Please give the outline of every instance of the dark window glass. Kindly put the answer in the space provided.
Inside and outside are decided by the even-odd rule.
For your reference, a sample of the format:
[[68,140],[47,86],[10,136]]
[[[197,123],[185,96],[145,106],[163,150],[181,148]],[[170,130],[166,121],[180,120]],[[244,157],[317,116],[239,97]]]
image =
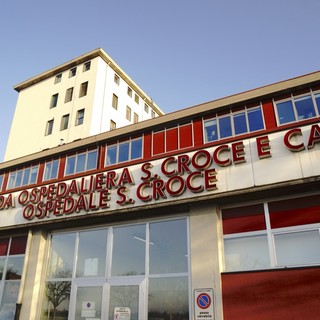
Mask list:
[[234,126],[235,134],[241,134],[247,132],[247,126],[245,112],[233,115]]
[[142,158],[142,139],[137,139],[139,140],[133,140],[131,143],[131,160],[133,159],[137,159]]
[[281,124],[283,124],[295,121],[295,117],[293,107],[292,101],[290,99],[289,101],[281,102],[276,104],[278,115],[280,125]]
[[113,146],[111,147],[107,147],[107,155],[106,164],[108,165],[115,164],[117,161],[117,146]]
[[127,142],[128,143],[123,143],[119,145],[119,157],[118,161],[121,162],[128,161],[129,159],[129,143]]
[[97,150],[96,150],[89,152],[88,155],[86,170],[89,170],[96,169],[97,165]]
[[316,115],[312,99],[311,95],[309,95],[294,100],[297,112],[298,118],[298,120],[300,120],[315,117]]
[[251,132],[254,131],[259,130],[264,128],[263,118],[261,108],[257,108],[257,109],[248,110],[248,115],[249,129]]
[[207,142],[214,141],[218,139],[217,122],[216,118],[211,120],[205,121],[205,141]]
[[81,154],[77,156],[76,173],[85,171],[85,164],[86,158],[86,154]]
[[228,137],[232,135],[232,130],[230,116],[228,116],[219,119],[219,124],[220,138],[223,138]]

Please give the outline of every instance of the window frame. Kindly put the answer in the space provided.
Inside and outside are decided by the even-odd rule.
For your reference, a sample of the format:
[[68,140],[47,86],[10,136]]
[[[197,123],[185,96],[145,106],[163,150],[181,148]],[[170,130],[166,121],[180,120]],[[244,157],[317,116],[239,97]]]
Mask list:
[[[66,161],[64,173],[64,176],[69,176],[93,170],[96,170],[98,165],[98,149],[91,149],[93,150],[89,150],[70,155],[66,157]],[[89,158],[91,154],[95,154],[95,166],[93,167],[88,167],[90,163],[89,161],[90,159]],[[79,167],[79,162],[84,155],[84,169],[82,170],[77,170],[77,167]],[[73,158],[74,160],[74,164],[72,165],[71,163],[71,168],[74,167],[73,168],[72,172],[68,170],[69,160],[70,162]]]
[[88,81],[86,81],[82,83],[81,82],[79,94],[79,98],[86,96],[88,91]]
[[53,94],[51,97],[50,104],[50,109],[57,107],[59,95],[59,93],[55,93],[57,94]]
[[66,114],[61,117],[60,131],[62,131],[67,130],[69,126],[70,114]]
[[56,75],[54,80],[54,84],[57,84],[61,82],[62,80],[62,73],[60,73]]
[[78,126],[83,124],[84,123],[85,109],[86,108],[82,108],[82,109],[77,110],[76,118],[76,122],[75,125]]
[[[7,183],[7,190],[9,190],[26,186],[36,184],[38,179],[39,169],[39,164],[31,166],[22,168],[23,169],[18,169],[9,173],[9,177]],[[27,178],[28,182],[25,182]]]
[[71,87],[66,90],[64,103],[68,103],[68,102],[72,101],[73,97],[74,87]]
[[83,66],[83,72],[86,72],[90,70],[91,68],[91,61],[88,61],[84,63]]
[[77,71],[77,67],[74,67],[70,69],[69,72],[69,78],[76,76]]
[[118,110],[118,107],[119,99],[117,95],[113,93],[112,98],[112,107],[113,109]]
[[[45,162],[44,167],[43,176],[42,181],[46,181],[53,180],[58,178],[59,167],[60,165],[60,159],[53,159],[55,160],[47,161]],[[48,173],[49,177],[46,177],[47,173],[47,169],[48,170],[50,171]],[[48,166],[52,166],[50,168],[46,167]],[[57,168],[55,174],[55,167]]]
[[132,111],[130,107],[128,106],[126,106],[126,119],[131,122],[131,117]]
[[46,124],[45,135],[46,136],[51,135],[53,133],[54,119],[50,119],[52,120],[48,120]]

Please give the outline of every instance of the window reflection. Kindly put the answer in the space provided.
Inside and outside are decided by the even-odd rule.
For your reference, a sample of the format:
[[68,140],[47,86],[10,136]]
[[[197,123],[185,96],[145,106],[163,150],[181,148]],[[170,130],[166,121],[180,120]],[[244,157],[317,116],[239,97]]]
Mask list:
[[114,228],[113,243],[112,270],[112,276],[134,275],[138,275],[145,274],[145,252],[146,238],[145,225],[136,225],[134,226],[130,226]]
[[77,289],[76,312],[76,319],[93,319],[91,318],[99,319],[101,318],[102,296],[102,287],[82,287]]
[[186,220],[176,220],[174,221],[169,221],[153,223],[150,224],[150,241],[154,244],[149,247],[150,253],[150,265],[149,269],[151,274],[156,274],[180,272],[188,272],[188,261],[187,257],[188,253],[187,248],[187,235]]
[[178,277],[176,278],[170,278],[150,279],[149,283],[148,306],[148,319],[151,320],[159,319],[168,320],[189,320],[188,293],[188,277]]

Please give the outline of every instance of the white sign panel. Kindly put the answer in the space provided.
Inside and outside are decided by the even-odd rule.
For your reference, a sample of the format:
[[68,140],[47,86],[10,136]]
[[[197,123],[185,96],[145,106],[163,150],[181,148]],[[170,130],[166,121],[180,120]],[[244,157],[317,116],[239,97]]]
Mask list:
[[213,289],[209,288],[205,289],[196,289],[194,293],[194,300],[195,320],[214,320],[213,296]]
[[131,316],[131,309],[127,307],[115,307],[114,312],[114,320],[130,320]]

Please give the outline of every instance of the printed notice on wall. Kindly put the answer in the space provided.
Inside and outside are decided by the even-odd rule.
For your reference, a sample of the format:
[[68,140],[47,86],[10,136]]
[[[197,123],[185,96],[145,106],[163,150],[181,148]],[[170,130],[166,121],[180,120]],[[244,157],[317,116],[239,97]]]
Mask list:
[[214,320],[213,296],[213,289],[209,288],[205,289],[196,289],[194,293],[194,300],[195,320]]
[[131,312],[130,308],[126,307],[115,307],[114,312],[114,320],[130,320],[131,316]]

